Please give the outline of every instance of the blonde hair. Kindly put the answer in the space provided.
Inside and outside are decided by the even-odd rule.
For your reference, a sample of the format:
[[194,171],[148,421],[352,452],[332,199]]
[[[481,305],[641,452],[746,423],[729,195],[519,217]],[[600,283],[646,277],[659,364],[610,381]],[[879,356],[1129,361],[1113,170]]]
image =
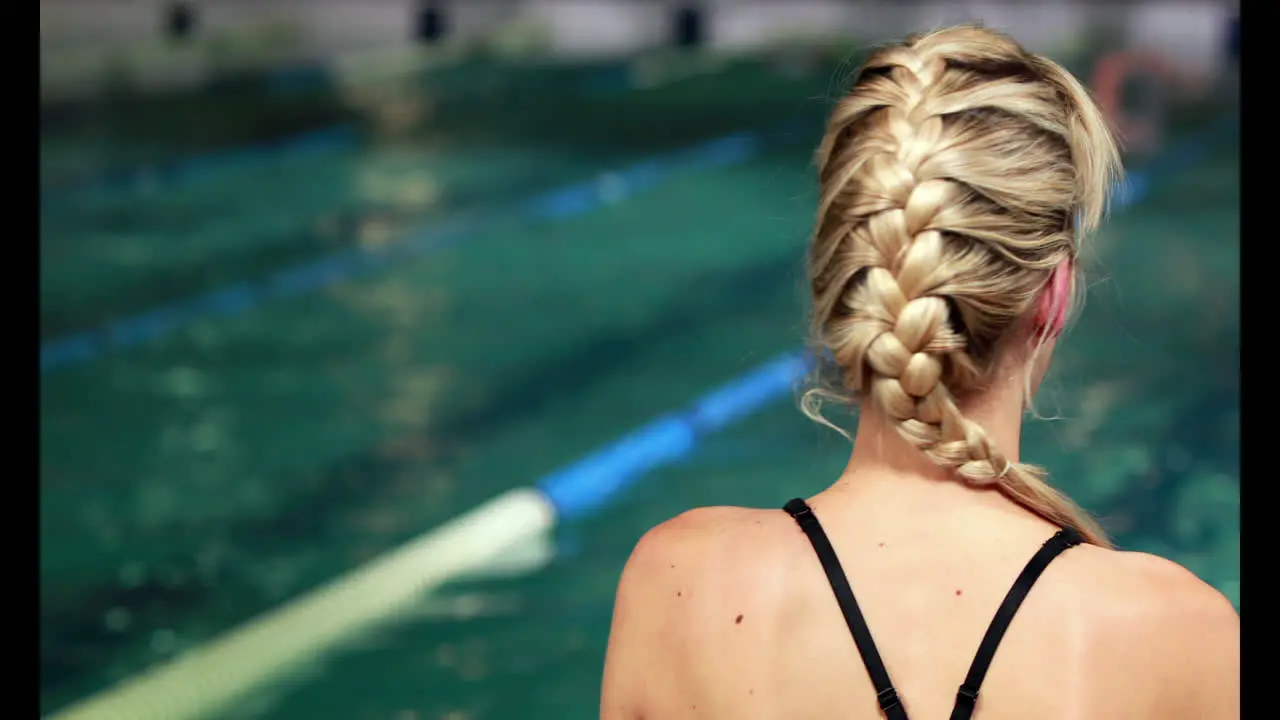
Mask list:
[[[874,53],[831,113],[818,156],[821,195],[809,259],[815,342],[835,364],[851,399],[872,402],[910,443],[967,484],[996,487],[1023,506],[1060,526],[1076,528],[1092,544],[1110,546],[1105,534],[1093,519],[1047,483],[1041,467],[1008,461],[980,426],[962,415],[956,400],[985,387],[1015,326],[1030,317],[1055,268],[1069,260],[1074,288],[1079,237],[1097,226],[1104,213],[1112,184],[1120,178],[1119,154],[1104,117],[1077,80],[1051,60],[1029,53],[1005,35],[976,26],[960,26],[917,36]],[[821,422],[820,402],[832,394],[816,388],[805,394],[804,411]]]

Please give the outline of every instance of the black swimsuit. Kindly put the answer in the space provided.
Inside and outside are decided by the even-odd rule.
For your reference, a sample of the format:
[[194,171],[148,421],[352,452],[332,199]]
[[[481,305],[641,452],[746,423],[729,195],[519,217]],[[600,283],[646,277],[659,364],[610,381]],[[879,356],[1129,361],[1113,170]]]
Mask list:
[[[880,706],[888,720],[907,720],[907,715],[892,684],[834,550],[815,515],[805,501],[797,497],[783,507],[796,521],[808,537],[816,552],[830,583],[876,691]],[[968,720],[974,711],[979,689],[997,648],[1013,617],[1032,586],[1051,561],[1064,551],[1085,542],[1077,531],[1067,528],[1060,531],[1050,538],[1030,560],[1016,580],[995,615],[981,643],[965,679],[959,689],[951,720]]]

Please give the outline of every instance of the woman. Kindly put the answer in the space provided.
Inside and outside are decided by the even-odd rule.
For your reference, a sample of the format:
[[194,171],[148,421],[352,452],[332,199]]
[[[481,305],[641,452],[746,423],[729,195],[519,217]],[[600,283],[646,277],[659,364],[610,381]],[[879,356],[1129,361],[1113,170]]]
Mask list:
[[[1075,289],[1080,238],[1098,224],[1119,169],[1118,153],[1101,115],[1081,85],[1060,67],[988,29],[959,27],[928,34],[875,53],[833,112],[818,157],[821,196],[810,255],[815,337],[862,413],[845,473],[826,491],[778,510],[704,507],[650,530],[633,552],[620,581],[605,672],[601,715],[607,720],[642,718],[850,718],[1117,719],[1236,718],[1239,714],[1239,617],[1225,598],[1174,563],[1153,556],[1114,551],[1100,527],[1018,456],[1021,415],[1045,372]],[[817,393],[804,404],[815,416]]]

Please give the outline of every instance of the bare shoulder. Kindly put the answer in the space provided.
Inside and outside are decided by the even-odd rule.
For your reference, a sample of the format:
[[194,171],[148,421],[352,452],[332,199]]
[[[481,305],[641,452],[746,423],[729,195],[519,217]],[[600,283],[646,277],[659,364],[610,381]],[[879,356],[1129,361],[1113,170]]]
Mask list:
[[[1216,663],[1227,658],[1238,663],[1239,633],[1240,619],[1235,607],[1222,593],[1176,562],[1150,554],[1129,552],[1117,554],[1116,562],[1129,571],[1141,597],[1139,603],[1149,611],[1152,622],[1163,632],[1172,634],[1182,640],[1187,648]],[[1213,650],[1229,653],[1231,658],[1212,657]]]
[[[1153,691],[1177,699],[1178,712],[1188,712],[1190,717],[1238,717],[1240,618],[1235,608],[1225,596],[1184,567],[1168,559],[1144,553],[1112,551],[1086,545],[1074,560],[1067,581],[1077,585],[1072,595],[1081,599],[1085,615],[1093,626],[1099,665],[1111,666],[1113,677],[1149,682]],[[1135,671],[1145,676],[1135,679]]]
[[716,643],[691,642],[694,636],[707,631],[706,614],[728,595],[751,596],[760,585],[758,572],[752,572],[748,559],[759,559],[770,547],[766,538],[780,536],[780,520],[791,521],[784,513],[733,507],[709,507],[688,511],[651,529],[639,540],[625,566],[617,590],[606,660],[602,696],[601,717],[610,720],[669,714],[664,704],[680,693],[687,664],[704,665],[707,659],[690,653],[705,652]]
[[1114,561],[1130,572],[1132,577],[1160,595],[1170,606],[1181,609],[1201,611],[1226,619],[1238,620],[1238,616],[1230,602],[1224,595],[1184,567],[1171,560],[1155,555],[1138,552],[1112,552]]
[[785,514],[778,510],[766,510],[729,506],[712,506],[689,510],[656,526],[645,534],[636,549],[655,547],[662,550],[672,544],[683,545],[690,542],[704,544],[721,539],[729,539],[736,544],[741,534],[753,527],[759,527],[767,523],[771,525],[782,520],[792,522]]
[[[684,619],[695,629],[699,626],[697,620],[703,609],[720,604],[728,597],[754,603],[767,602],[772,578],[769,572],[780,567],[788,530],[794,532],[794,522],[784,512],[736,507],[704,507],[685,512],[651,529],[639,540],[626,564],[619,583],[615,605],[615,625],[622,622],[637,626],[649,625],[684,634],[695,630],[684,628]],[[658,634],[648,640],[661,641]]]
[[777,511],[724,506],[699,508],[685,512],[651,529],[638,542],[627,563],[621,583],[620,593],[634,585],[637,592],[655,592],[674,584],[692,586],[699,577],[707,582],[709,571],[719,575],[730,574],[747,559],[762,560],[761,555],[775,546],[779,533],[793,523],[784,513]]
[[1177,631],[1196,631],[1205,627],[1217,631],[1238,627],[1239,617],[1231,602],[1220,592],[1184,567],[1168,559],[1147,553],[1115,551],[1089,548],[1087,563],[1080,569],[1089,574],[1094,585],[1103,588],[1109,606],[1127,608],[1129,612],[1139,612],[1142,617],[1153,623],[1173,622],[1178,625],[1195,620],[1195,628],[1168,628]]

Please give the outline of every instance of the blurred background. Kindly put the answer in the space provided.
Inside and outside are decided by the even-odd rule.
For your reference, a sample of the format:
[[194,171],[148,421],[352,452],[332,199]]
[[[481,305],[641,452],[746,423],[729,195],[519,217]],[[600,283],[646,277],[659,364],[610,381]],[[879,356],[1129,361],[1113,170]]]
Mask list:
[[[871,44],[939,25],[978,19],[1063,63],[1092,87],[1124,135],[1130,176],[1112,220],[1087,249],[1091,301],[1064,343],[1037,409],[1054,420],[1029,422],[1025,455],[1050,467],[1057,483],[1099,516],[1123,547],[1171,556],[1239,603],[1238,7],[1224,2],[900,2],[861,0],[189,0],[40,0],[41,712],[49,714],[175,658],[358,569],[505,492],[571,476],[593,499],[557,504],[558,523],[490,563],[463,563],[377,624],[365,624],[202,711],[207,717],[430,720],[594,718],[615,582],[631,547],[647,528],[698,504],[774,506],[825,487],[847,461],[848,442],[797,412],[793,355],[805,342],[804,247],[816,199],[812,157],[824,115]],[[689,430],[675,446],[652,440],[655,417]],[[178,685],[163,691],[175,697],[209,690]],[[323,621],[291,633],[326,632]]]

